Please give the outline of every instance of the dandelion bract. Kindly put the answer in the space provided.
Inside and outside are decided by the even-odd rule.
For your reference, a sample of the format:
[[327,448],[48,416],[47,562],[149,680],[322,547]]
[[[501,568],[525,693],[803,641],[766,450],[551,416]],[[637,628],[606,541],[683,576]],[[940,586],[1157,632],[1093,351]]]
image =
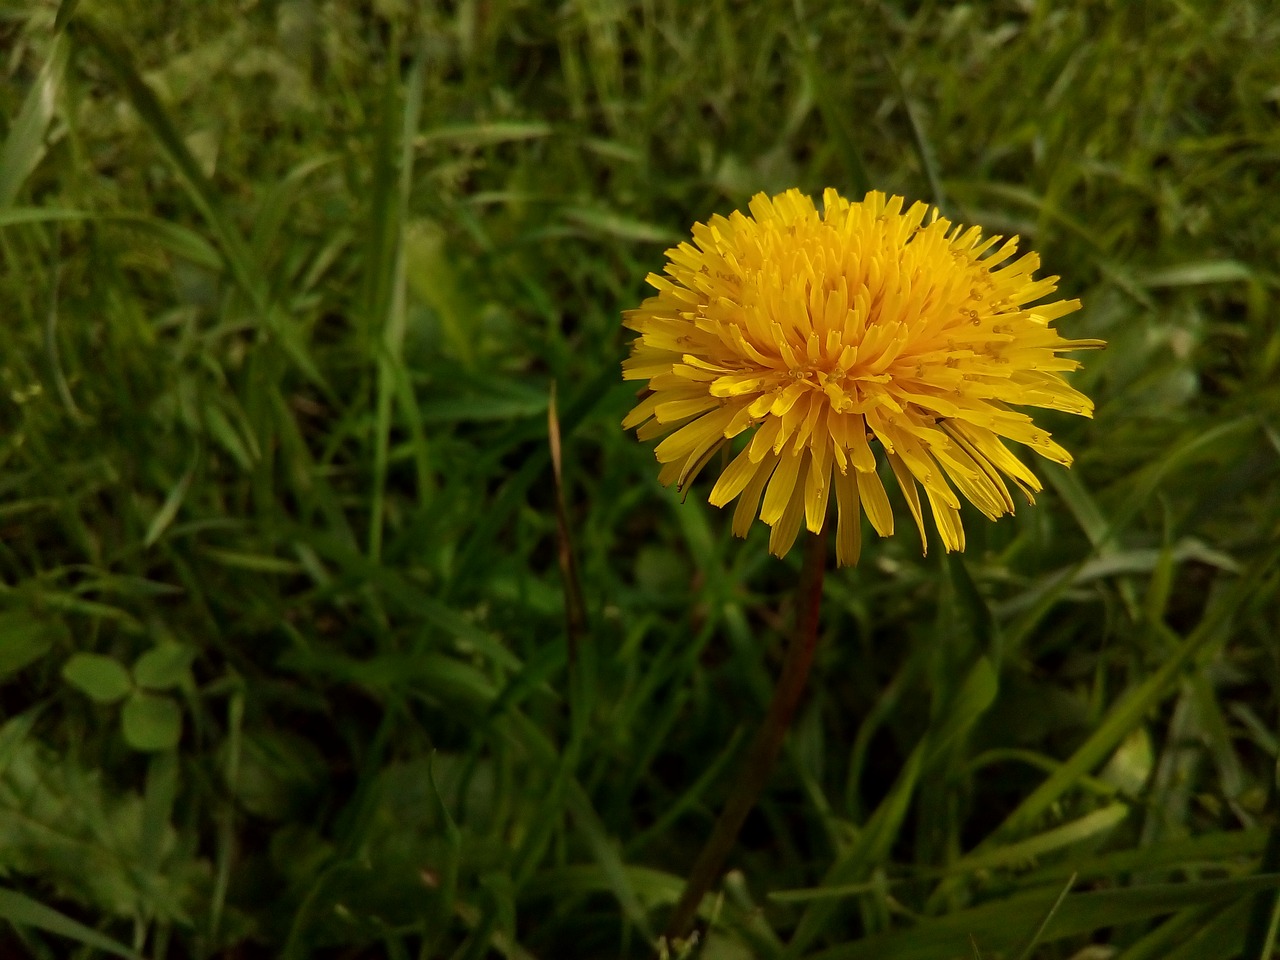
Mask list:
[[827,189],[821,215],[810,198],[793,189],[771,198],[759,193],[744,212],[693,226],[693,240],[668,251],[664,274],[647,277],[657,292],[624,318],[638,334],[623,368],[625,379],[648,381],[648,389],[623,423],[642,439],[664,438],[655,448],[663,484],[688,485],[725,445],[744,439],[708,495],[720,507],[737,498],[733,531],[744,537],[756,515],[771,528],[770,551],[782,557],[794,543],[802,523],[815,533],[823,528],[833,487],[837,509],[837,559],[842,565],[857,562],[862,510],[881,537],[893,533],[893,514],[877,468],[880,455],[886,460],[925,540],[921,488],[946,549],[964,549],[960,496],[994,519],[1015,509],[1006,478],[1030,500],[1041,484],[1004,442],[1022,443],[1049,460],[1069,465],[1072,456],[1017,407],[1042,407],[1091,417],[1092,401],[1062,380],[1079,363],[1059,354],[1101,342],[1063,339],[1052,322],[1079,308],[1079,300],[1039,301],[1056,289],[1057,277],[1035,278],[1040,259],[1034,252],[1016,256],[1018,238],[982,237],[979,227],[958,227],[926,205],[874,192],[854,204]]

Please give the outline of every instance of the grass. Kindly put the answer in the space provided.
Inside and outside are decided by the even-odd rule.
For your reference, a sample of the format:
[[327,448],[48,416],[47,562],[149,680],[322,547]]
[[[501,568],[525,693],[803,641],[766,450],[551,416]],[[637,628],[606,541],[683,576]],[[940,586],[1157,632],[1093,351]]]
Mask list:
[[[1280,504],[1279,274],[1280,20],[1263,0],[1145,5],[612,2],[422,4],[297,1],[189,4],[48,1],[0,7],[5,77],[0,86],[0,386],[0,950],[17,957],[654,958],[654,938],[731,783],[733,763],[767,701],[789,621],[799,558],[768,558],[762,529],[737,542],[700,485],[685,502],[657,485],[651,450],[618,429],[634,390],[620,381],[621,313],[693,221],[740,207],[758,190],[874,187],[939,202],[950,216],[1023,236],[1086,308],[1061,323],[1068,334],[1109,340],[1072,381],[1099,402],[1095,420],[1047,419],[1078,459],[1072,472],[1037,463],[1047,488],[1035,506],[993,525],[971,514],[964,555],[868,535],[860,567],[827,575],[821,646],[806,704],[714,906],[703,914],[705,958],[1047,959],[1262,958],[1275,943],[1280,857],[1276,793]],[[557,564],[557,498],[562,495],[583,601],[577,617]],[[547,416],[554,385],[562,493],[554,482]]]

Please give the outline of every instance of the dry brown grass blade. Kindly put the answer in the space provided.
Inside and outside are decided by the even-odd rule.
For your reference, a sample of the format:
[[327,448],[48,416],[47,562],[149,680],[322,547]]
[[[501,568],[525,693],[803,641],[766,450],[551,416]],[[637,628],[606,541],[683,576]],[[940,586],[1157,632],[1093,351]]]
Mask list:
[[564,584],[568,651],[571,662],[576,660],[580,643],[586,629],[586,612],[565,503],[562,464],[562,448],[557,409],[556,384],[552,382],[548,406],[548,440],[554,481],[558,552],[558,559]]

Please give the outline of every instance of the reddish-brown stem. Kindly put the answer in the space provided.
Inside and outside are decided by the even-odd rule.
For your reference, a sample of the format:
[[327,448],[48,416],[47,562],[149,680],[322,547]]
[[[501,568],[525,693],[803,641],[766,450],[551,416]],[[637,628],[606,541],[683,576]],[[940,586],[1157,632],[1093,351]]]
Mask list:
[[761,793],[775,764],[805,687],[817,644],[819,616],[826,559],[826,539],[823,533],[807,534],[802,572],[797,594],[799,602],[796,624],[765,720],[756,735],[743,762],[736,785],[691,870],[682,895],[667,924],[666,935],[669,942],[686,938],[691,930],[703,897],[718,880],[745,820]]

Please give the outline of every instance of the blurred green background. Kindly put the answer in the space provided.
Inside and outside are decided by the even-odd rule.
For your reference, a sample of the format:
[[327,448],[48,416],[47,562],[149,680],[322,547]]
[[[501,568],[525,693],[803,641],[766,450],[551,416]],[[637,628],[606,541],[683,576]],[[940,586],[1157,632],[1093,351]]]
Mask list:
[[[1280,11],[1268,0],[934,3],[807,0],[459,0],[190,0],[11,1],[0,6],[0,948],[3,957],[654,958],[654,938],[729,787],[734,757],[764,709],[790,620],[799,556],[768,558],[762,526],[744,544],[697,486],[686,500],[658,486],[652,450],[619,430],[636,388],[620,381],[621,317],[693,222],[743,206],[755,191],[878,188],[936,202],[952,218],[1023,238],[1085,309],[1058,323],[1066,335],[1107,339],[1072,382],[1097,400],[1097,419],[1042,418],[1078,459],[1072,472],[1035,462],[1047,488],[1037,504],[995,524],[967,511],[968,552],[922,556],[914,533],[868,542],[860,566],[828,575],[821,648],[802,717],[704,922],[703,955],[714,960],[1259,958],[1274,940],[1280,848],[1275,789],[1280,648],[1280,325]],[[562,440],[563,492],[587,621],[571,683],[547,420],[552,388]]]

